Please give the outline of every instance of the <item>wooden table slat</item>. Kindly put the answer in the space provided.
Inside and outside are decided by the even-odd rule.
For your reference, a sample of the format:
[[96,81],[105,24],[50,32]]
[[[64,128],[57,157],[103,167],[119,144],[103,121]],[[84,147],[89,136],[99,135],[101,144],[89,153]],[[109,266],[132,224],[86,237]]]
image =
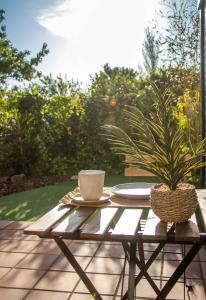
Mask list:
[[69,234],[71,234],[75,232],[95,210],[96,209],[89,207],[80,207],[80,208],[74,211],[61,222],[57,227],[52,230],[52,234],[55,235],[62,235],[63,237]]
[[201,225],[202,229],[202,231],[206,232],[206,190],[204,189],[199,189],[201,190],[197,190],[198,200],[199,206],[197,211],[198,217],[200,220]]
[[89,238],[95,235],[96,236],[100,237],[103,236],[118,210],[118,208],[101,208],[103,209],[98,209],[94,217],[89,224],[86,224],[82,231],[80,235],[83,238]]
[[156,216],[152,210],[150,210],[148,216],[143,234],[143,239],[152,240],[166,240],[167,236],[167,223],[162,221]]
[[25,234],[41,234],[45,232],[48,232],[61,218],[69,212],[71,208],[65,206],[61,204],[59,204],[35,222],[27,228],[24,231]]
[[200,238],[200,233],[197,224],[195,214],[193,214],[189,221],[183,223],[177,224],[176,225],[175,236],[175,240],[180,241],[198,241]]
[[114,229],[111,232],[111,236],[114,237],[120,237],[123,239],[124,239],[128,237],[135,236],[140,220],[140,218],[142,214],[142,209],[125,209],[123,213],[120,218],[116,224]]

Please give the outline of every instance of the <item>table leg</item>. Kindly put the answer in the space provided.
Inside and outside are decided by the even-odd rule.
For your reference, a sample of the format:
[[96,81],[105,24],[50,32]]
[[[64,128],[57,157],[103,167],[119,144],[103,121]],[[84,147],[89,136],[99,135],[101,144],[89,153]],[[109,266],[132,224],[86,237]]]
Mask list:
[[67,259],[71,264],[79,276],[86,286],[90,292],[92,296],[95,300],[102,300],[102,298],[90,280],[84,271],[76,260],[71,252],[67,246],[61,238],[54,238],[55,241]]
[[[141,270],[135,279],[135,287],[142,278],[144,276],[150,284],[156,293],[157,295],[160,291],[159,289],[151,277],[147,272],[148,269],[152,263],[158,255],[164,246],[166,244],[162,245],[162,244],[158,246],[149,259],[146,264],[142,264],[137,257],[135,252],[135,263],[139,268]],[[126,242],[122,242],[123,245],[125,253],[130,253],[130,249],[129,245]],[[128,299],[128,290],[121,299],[124,300]]]
[[135,273],[136,265],[135,261],[136,255],[136,242],[131,242],[130,247],[129,264],[129,270],[128,287],[128,300],[134,300],[135,294]]
[[204,243],[204,242],[200,241],[202,242],[196,242],[189,251],[183,259],[173,274],[167,282],[156,298],[156,300],[164,300],[175,284],[180,277],[185,271],[195,256],[197,254]]
[[[135,286],[137,286],[137,285],[144,275],[148,281],[153,288],[157,295],[159,294],[160,290],[147,272],[148,269],[151,265],[155,259],[161,251],[167,242],[168,241],[163,241],[159,243],[159,244],[149,259],[146,264],[142,265],[136,256],[136,263],[137,265],[140,269],[141,270],[135,279]],[[174,223],[170,228],[168,232],[168,234],[169,234],[173,233],[175,228]],[[128,290],[123,297],[122,299],[124,300],[128,299]],[[128,248],[126,243],[123,243],[124,250],[127,251],[128,251],[127,247]],[[138,241],[144,243],[143,242],[142,240],[140,241],[140,240]],[[141,250],[141,247],[140,248]]]
[[140,267],[140,271],[141,270],[135,279],[135,285],[137,285],[144,275],[148,281],[153,288],[156,293],[158,294],[160,291],[159,289],[147,272],[147,271],[156,258],[159,254],[163,248],[165,244],[166,243],[160,243],[151,256],[147,262],[143,267]]
[[138,242],[138,249],[140,262],[144,267],[145,265],[145,261],[144,250],[142,238],[140,235]]

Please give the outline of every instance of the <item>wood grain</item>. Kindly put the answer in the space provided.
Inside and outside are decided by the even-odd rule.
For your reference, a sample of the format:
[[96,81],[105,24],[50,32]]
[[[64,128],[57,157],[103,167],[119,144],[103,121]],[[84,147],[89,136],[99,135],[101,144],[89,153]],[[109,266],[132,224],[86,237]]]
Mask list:
[[67,207],[61,204],[59,204],[47,213],[44,215],[42,217],[27,228],[24,231],[25,234],[42,234],[42,233],[50,231],[53,226],[64,216],[72,209],[69,207]]
[[98,209],[98,210],[89,224],[86,224],[82,231],[80,235],[80,237],[85,238],[99,237],[99,238],[103,237],[104,234],[108,228],[118,210],[118,208],[101,208],[103,209]]
[[155,175],[148,171],[144,170],[134,167],[127,167],[126,169],[125,167],[124,174],[126,176],[144,176],[146,177],[155,176]]
[[80,208],[74,211],[61,222],[57,227],[52,230],[52,235],[58,236],[61,235],[62,237],[66,237],[75,232],[86,220],[95,210],[94,208],[82,207],[80,207]]
[[116,224],[114,228],[111,232],[111,237],[116,238],[120,238],[123,240],[128,238],[135,237],[136,232],[140,221],[140,218],[142,214],[142,209],[125,209],[123,212],[123,213],[120,218]]

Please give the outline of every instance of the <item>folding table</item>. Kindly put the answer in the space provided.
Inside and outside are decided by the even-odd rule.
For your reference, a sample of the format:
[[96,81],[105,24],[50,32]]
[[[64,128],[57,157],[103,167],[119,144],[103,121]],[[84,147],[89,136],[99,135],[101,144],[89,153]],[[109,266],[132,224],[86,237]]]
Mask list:
[[[161,300],[165,299],[172,288],[191,262],[200,249],[206,242],[206,234],[200,232],[194,215],[188,222],[180,224],[168,224],[159,220],[153,213],[149,206],[149,202],[145,200],[120,199],[116,197],[112,197],[110,202],[101,205],[101,208],[97,205],[90,207],[85,207],[59,204],[27,228],[23,233],[31,235],[37,235],[43,239],[53,239],[59,247],[67,259],[73,267],[88,289],[93,298],[100,300],[102,298],[95,287],[81,267],[65,242],[65,240],[92,240],[101,241],[120,242],[124,249],[129,266],[128,289],[121,299],[135,300],[135,289],[139,282],[144,276],[157,294],[156,299]],[[163,248],[167,244],[174,244],[190,244],[191,248],[177,267],[173,274],[161,290],[157,286],[147,271]],[[144,255],[144,243],[156,243],[157,246],[149,259],[145,262]],[[140,270],[139,274],[135,276],[136,265]],[[144,228],[141,228],[142,220],[145,219]]]

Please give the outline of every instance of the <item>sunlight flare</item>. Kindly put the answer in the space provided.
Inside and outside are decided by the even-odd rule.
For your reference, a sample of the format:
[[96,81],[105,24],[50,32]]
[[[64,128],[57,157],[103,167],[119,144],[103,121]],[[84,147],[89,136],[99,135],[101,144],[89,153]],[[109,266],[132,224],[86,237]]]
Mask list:
[[61,57],[57,55],[58,63],[58,68],[61,64],[62,69],[62,73],[71,73],[74,78],[78,77],[84,81],[87,76],[96,72],[107,62],[113,66],[124,66],[136,68],[142,61],[142,43],[144,39],[144,29],[151,23],[158,5],[158,0],[151,0],[144,2],[136,0],[62,0],[55,2],[53,6],[50,6],[40,12],[37,18],[37,22],[51,34],[64,41],[64,46],[61,50]]

